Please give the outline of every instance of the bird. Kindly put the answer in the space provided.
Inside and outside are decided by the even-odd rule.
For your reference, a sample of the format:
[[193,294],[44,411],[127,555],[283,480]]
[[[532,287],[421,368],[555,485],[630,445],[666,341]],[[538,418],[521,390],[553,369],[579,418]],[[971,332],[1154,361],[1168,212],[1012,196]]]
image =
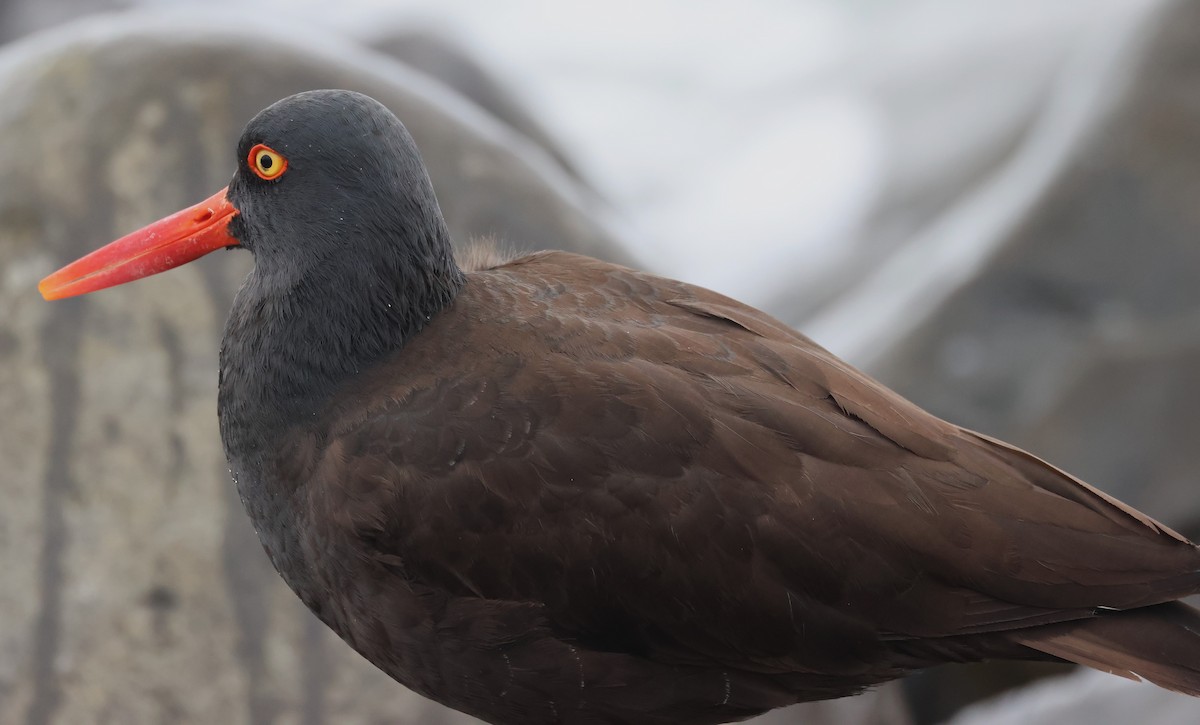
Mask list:
[[740,720],[792,703],[849,696],[932,665],[993,659],[1068,661],[1200,696],[1200,612],[1177,600],[1200,591],[1200,550],[1180,533],[1023,450],[934,417],[767,313],[704,288],[571,253],[548,250],[517,256],[485,250],[459,260],[416,144],[398,118],[379,102],[355,92],[323,89],[285,97],[250,119],[236,147],[237,167],[228,186],[207,200],[123,237],[46,277],[38,287],[47,300],[88,293],[167,270],[222,248],[250,250],[255,264],[232,302],[221,345],[218,390],[220,432],[233,483],[275,569],[310,610],[362,656],[415,692],[494,724],[720,723]]

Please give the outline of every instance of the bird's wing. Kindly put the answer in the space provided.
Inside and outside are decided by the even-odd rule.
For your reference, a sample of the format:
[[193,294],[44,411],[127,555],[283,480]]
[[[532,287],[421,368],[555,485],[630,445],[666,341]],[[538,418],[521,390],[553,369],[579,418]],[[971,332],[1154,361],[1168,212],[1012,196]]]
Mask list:
[[709,291],[557,252],[536,256],[474,276],[452,308],[388,363],[364,376],[359,391],[340,395],[322,457],[313,464],[312,486],[334,490],[341,522],[382,556],[402,561],[405,576],[463,597],[533,603],[554,630],[588,647],[679,659],[758,661],[762,667],[830,672],[873,658],[884,641],[1004,630],[1086,616],[1098,607],[1123,608],[1164,601],[1198,588],[1200,556],[1180,535],[1022,451],[951,425],[924,412],[762,312]]

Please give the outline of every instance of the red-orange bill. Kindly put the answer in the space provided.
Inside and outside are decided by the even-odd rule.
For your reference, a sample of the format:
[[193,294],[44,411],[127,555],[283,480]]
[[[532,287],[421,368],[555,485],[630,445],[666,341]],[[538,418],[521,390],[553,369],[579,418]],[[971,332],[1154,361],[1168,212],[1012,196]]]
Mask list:
[[39,283],[38,289],[46,300],[55,300],[84,294],[156,274],[192,261],[215,250],[239,244],[228,232],[228,224],[237,211],[226,197],[226,188],[196,206],[184,209],[121,238],[54,272]]

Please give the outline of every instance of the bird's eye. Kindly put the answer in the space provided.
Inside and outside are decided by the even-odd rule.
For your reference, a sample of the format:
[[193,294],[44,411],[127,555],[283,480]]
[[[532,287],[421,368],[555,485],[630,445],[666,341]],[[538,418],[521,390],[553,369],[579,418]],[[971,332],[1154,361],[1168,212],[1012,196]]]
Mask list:
[[248,164],[257,176],[265,180],[272,180],[278,178],[287,169],[287,159],[280,154],[264,144],[257,144],[249,151]]

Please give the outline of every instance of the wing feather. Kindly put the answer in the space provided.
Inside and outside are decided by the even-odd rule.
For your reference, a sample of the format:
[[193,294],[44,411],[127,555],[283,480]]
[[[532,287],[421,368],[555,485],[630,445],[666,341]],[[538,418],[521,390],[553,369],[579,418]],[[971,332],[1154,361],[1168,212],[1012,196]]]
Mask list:
[[757,662],[762,671],[857,672],[878,661],[891,641],[1008,630],[1090,616],[1097,607],[1128,608],[1166,601],[1200,588],[1200,556],[1181,535],[1024,452],[934,418],[766,314],[708,291],[563,253],[536,255],[474,274],[449,315],[338,399],[323,460],[312,467],[313,486],[346,488],[340,520],[384,557],[403,561],[404,576],[459,597],[537,605],[546,627],[565,640],[596,651],[621,651],[668,662]]

